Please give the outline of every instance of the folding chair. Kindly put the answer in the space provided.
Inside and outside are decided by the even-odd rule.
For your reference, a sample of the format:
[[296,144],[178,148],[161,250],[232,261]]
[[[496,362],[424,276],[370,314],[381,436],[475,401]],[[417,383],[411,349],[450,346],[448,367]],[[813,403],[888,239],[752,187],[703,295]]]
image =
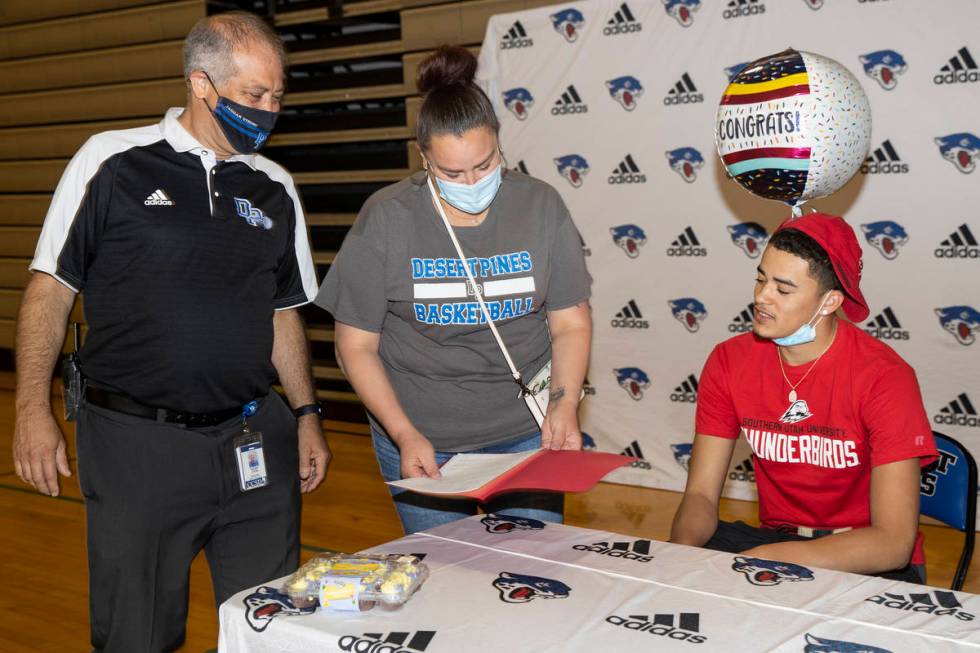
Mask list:
[[977,464],[969,451],[953,438],[933,431],[940,458],[934,463],[923,469],[920,486],[920,514],[929,516],[965,533],[963,548],[951,586],[952,590],[961,590],[972,558],[975,538],[977,485]]

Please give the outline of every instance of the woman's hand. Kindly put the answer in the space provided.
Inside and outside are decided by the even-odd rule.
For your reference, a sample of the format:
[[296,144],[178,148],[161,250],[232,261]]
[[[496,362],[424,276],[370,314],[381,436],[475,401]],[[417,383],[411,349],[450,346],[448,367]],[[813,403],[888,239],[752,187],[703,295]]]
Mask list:
[[429,440],[416,430],[414,433],[406,434],[394,438],[400,450],[400,469],[402,478],[425,477],[439,479],[441,475],[436,461],[434,448]]
[[554,389],[552,393],[546,417],[542,426],[542,448],[557,450],[580,450],[582,446],[582,439],[577,416],[578,403],[575,398],[555,395],[563,389]]

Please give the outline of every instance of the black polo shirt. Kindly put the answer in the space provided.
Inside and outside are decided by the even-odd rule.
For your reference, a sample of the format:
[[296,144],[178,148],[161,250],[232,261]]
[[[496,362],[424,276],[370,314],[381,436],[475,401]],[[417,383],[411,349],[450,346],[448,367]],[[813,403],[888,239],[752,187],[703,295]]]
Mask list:
[[219,162],[176,121],[182,109],[171,109],[158,125],[93,135],[71,160],[57,188],[30,269],[49,273],[74,291],[83,293],[85,318],[89,328],[80,356],[83,373],[96,384],[120,392],[148,405],[192,412],[209,412],[234,407],[267,392],[277,375],[271,360],[274,311],[299,306],[312,300],[318,291],[302,209],[292,179],[284,169],[260,155],[241,155]]

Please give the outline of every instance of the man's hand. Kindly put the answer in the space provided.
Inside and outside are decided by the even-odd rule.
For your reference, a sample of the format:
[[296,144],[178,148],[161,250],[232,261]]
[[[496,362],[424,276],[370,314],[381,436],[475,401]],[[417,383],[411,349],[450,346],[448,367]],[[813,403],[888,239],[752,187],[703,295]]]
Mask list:
[[308,414],[299,418],[297,427],[298,433],[299,467],[299,477],[301,481],[301,493],[309,493],[316,489],[324,480],[328,466],[332,456],[324,436],[319,416],[315,414]]
[[439,479],[441,475],[436,461],[434,448],[429,440],[420,433],[415,433],[398,437],[397,442],[400,452],[400,469],[402,478],[425,477]]
[[59,495],[58,472],[67,478],[72,475],[68,464],[65,439],[55,419],[49,410],[39,410],[32,412],[18,411],[16,419],[13,449],[15,471],[19,478],[43,493],[52,496]]
[[542,448],[557,450],[582,450],[582,439],[577,416],[577,401],[564,395],[564,388],[552,389],[547,415],[541,429],[542,435]]

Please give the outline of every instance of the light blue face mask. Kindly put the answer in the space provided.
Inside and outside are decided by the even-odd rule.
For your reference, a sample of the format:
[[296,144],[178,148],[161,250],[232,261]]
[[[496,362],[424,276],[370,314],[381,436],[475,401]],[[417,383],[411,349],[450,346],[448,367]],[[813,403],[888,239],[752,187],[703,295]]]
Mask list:
[[498,164],[492,172],[471,185],[449,181],[434,177],[442,198],[449,204],[459,210],[472,215],[480,214],[487,209],[495,197],[501,184],[502,174],[502,164]]
[[815,341],[816,336],[815,327],[824,318],[822,314],[812,326],[810,322],[819,315],[829,293],[828,293],[821,299],[820,306],[808,322],[800,326],[796,331],[789,335],[784,337],[771,339],[778,345],[783,346],[791,346],[805,344]]

